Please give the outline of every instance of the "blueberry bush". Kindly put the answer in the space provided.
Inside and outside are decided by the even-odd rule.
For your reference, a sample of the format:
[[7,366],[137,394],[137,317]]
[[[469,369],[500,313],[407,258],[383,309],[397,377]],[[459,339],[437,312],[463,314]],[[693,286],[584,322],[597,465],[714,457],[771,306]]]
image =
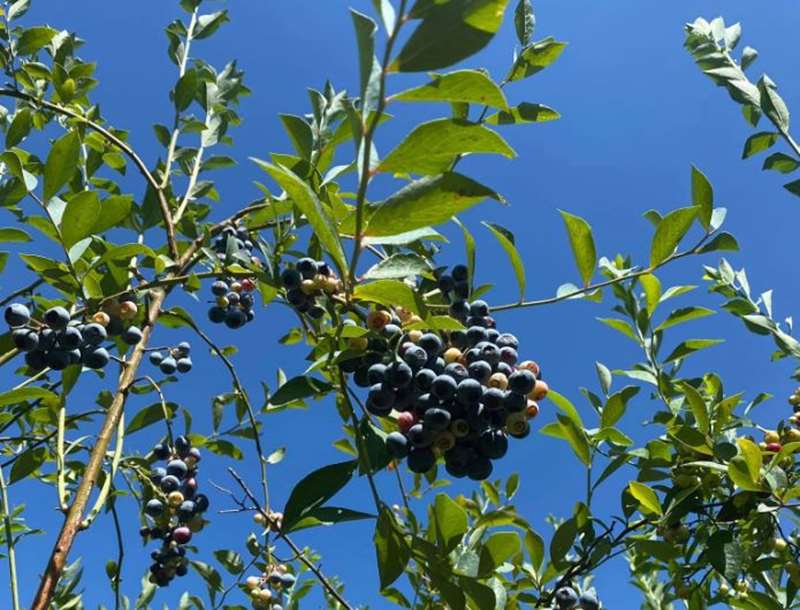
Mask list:
[[[476,271],[475,237],[458,215],[486,200],[504,201],[500,193],[457,170],[465,157],[516,155],[500,131],[558,119],[560,114],[544,104],[525,101],[525,82],[557,61],[567,43],[535,36],[536,22],[530,0],[374,0],[374,17],[352,10],[359,90],[309,89],[310,109],[280,116],[294,150],[252,161],[260,192],[247,206],[222,202],[212,176],[235,162],[221,150],[233,144],[239,100],[250,92],[235,61],[216,68],[196,55],[199,44],[229,22],[229,12],[206,0],[179,0],[185,16],[167,25],[168,56],[176,66],[170,125],[154,124],[160,157],[145,160],[93,102],[95,64],[82,58],[78,35],[26,20],[31,0],[5,0],[0,24],[4,147],[0,159],[0,204],[11,227],[1,228],[0,268],[18,257],[30,281],[1,297],[7,329],[0,337],[0,360],[16,383],[0,392],[2,546],[12,609],[83,608],[80,567],[72,551],[77,537],[92,538],[96,519],[110,519],[117,534],[115,544],[98,546],[108,556],[109,601],[104,607],[145,609],[158,602],[159,588],[181,589],[180,578],[193,570],[207,584],[207,595],[185,591],[178,609],[295,609],[315,586],[330,609],[364,608],[339,579],[323,572],[318,553],[295,542],[295,532],[359,520],[373,523],[374,537],[352,543],[373,547],[384,605],[403,608],[596,610],[605,607],[591,577],[607,563],[622,555],[646,610],[721,606],[760,610],[798,608],[800,537],[796,526],[800,502],[800,388],[790,393],[786,413],[765,427],[751,413],[770,396],[732,393],[717,374],[694,366],[693,354],[717,346],[719,339],[674,340],[671,330],[714,312],[691,301],[694,285],[661,286],[661,268],[690,257],[704,260],[704,283],[746,330],[773,339],[776,359],[800,359],[790,321],[774,317],[770,292],[754,294],[744,270],[736,270],[717,253],[739,249],[707,177],[692,165],[688,206],[644,212],[643,228],[652,228],[651,251],[640,261],[623,254],[599,256],[588,220],[560,210],[578,274],[551,296],[529,300],[526,270],[511,231],[493,221],[482,224],[506,254],[520,298],[499,304]],[[523,345],[501,316],[507,311],[585,300],[601,306],[605,298],[613,314],[597,318],[638,349],[638,363],[597,364],[595,388],[549,388],[542,346]],[[744,72],[757,56],[752,48],[732,58],[742,28],[700,19],[687,27],[687,47],[707,75],[728,89],[754,127],[762,114],[775,128],[747,139],[745,157],[785,140],[796,156],[773,153],[764,167],[788,174],[800,166],[800,151],[789,133],[789,113],[768,76],[752,84]],[[548,532],[530,525],[544,516],[514,507],[520,477],[493,478],[493,464],[505,458],[510,441],[530,444],[540,433],[563,440],[564,455],[585,467],[586,491],[569,514],[547,516]],[[270,494],[267,466],[281,462],[283,451],[264,451],[270,414],[327,396],[335,404],[342,426],[330,436],[343,459],[307,473],[284,499]],[[259,405],[248,391],[260,380],[241,379],[233,349],[219,345],[206,333],[211,323],[230,333],[257,331],[270,303],[287,307],[297,319],[282,341],[307,346],[306,372],[280,380]],[[231,392],[211,398],[212,431],[193,430],[191,412],[169,400],[173,385],[220,369],[230,378]],[[517,38],[508,68],[498,79],[478,68],[453,68],[492,42],[504,19],[513,19]],[[16,484],[28,479],[53,487],[64,522],[31,525]],[[381,124],[397,115],[413,115],[415,104],[427,104],[442,116],[419,124],[384,154],[377,147]],[[212,553],[200,535],[211,520],[252,520],[253,534]],[[249,469],[230,467],[227,487],[203,478],[202,457],[242,459],[242,443],[253,445]],[[41,530],[53,539],[52,552],[37,565],[18,565],[16,551]],[[121,592],[125,555],[151,554],[148,573],[125,576],[142,584],[135,600]],[[447,244],[436,227],[458,224],[466,247],[460,265],[440,264]],[[137,504],[140,540],[125,544],[117,504]],[[621,418],[632,403],[648,418],[644,442],[622,429]],[[364,505],[345,509],[330,502],[346,485],[363,486]],[[146,428],[151,450],[127,450],[126,437]],[[620,499],[617,512],[598,511],[591,500],[599,494]],[[20,590],[20,569],[41,575],[37,591]],[[448,483],[461,477],[472,486],[468,495],[447,494]],[[409,89],[394,87],[398,72],[418,79]],[[164,329],[183,335],[177,344],[159,345]],[[393,192],[380,200],[373,186],[379,176]],[[195,297],[194,309],[173,303],[181,293]],[[235,412],[235,425],[221,431],[223,412]],[[94,406],[86,409],[87,395],[100,385]],[[133,176],[138,191],[125,192]]]

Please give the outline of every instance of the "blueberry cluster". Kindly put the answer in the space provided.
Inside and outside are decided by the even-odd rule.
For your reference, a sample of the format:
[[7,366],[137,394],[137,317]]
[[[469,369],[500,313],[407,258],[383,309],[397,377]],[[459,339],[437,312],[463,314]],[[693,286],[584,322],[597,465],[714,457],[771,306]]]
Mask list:
[[185,546],[191,541],[193,533],[199,532],[205,525],[202,515],[209,507],[209,500],[204,494],[197,494],[197,465],[201,458],[200,450],[192,447],[190,442],[184,435],[175,439],[174,450],[165,444],[158,444],[152,449],[155,459],[167,462],[165,466],[154,466],[151,471],[150,479],[155,489],[154,496],[146,502],[144,509],[146,524],[140,531],[145,540],[152,539],[162,540],[162,547],[151,554],[153,561],[150,567],[150,582],[159,586],[167,586],[175,576],[184,576],[188,569]]
[[215,298],[215,304],[208,310],[208,317],[212,323],[223,323],[228,327],[234,329],[240,328],[255,318],[253,310],[254,300],[253,292],[256,286],[253,280],[249,278],[245,278],[239,281],[235,278],[226,277],[212,282],[211,291]]
[[[5,320],[12,329],[12,339],[16,347],[25,353],[25,362],[33,370],[38,371],[48,367],[54,370],[62,370],[72,364],[80,364],[93,369],[102,369],[110,362],[110,355],[107,348],[101,346],[109,337],[110,332],[107,328],[111,322],[111,318],[106,312],[99,312],[94,315],[91,322],[84,323],[72,321],[68,310],[60,306],[49,308],[44,312],[41,322],[33,320],[29,308],[21,303],[12,303],[5,311]],[[120,328],[122,338],[128,345],[134,345],[142,339],[142,331],[136,327],[130,326],[126,329]],[[137,314],[134,302],[127,302],[133,307],[133,315]]]
[[257,266],[261,266],[261,261],[255,254],[255,245],[250,238],[250,234],[246,228],[232,224],[225,227],[216,238],[211,247],[219,260],[224,261],[231,259],[236,259],[240,262],[248,263]]
[[283,610],[283,595],[286,590],[294,586],[296,579],[294,575],[288,571],[287,566],[280,564],[268,565],[266,570],[259,576],[251,576],[246,579],[245,585],[249,593],[254,610]]
[[371,312],[367,319],[368,328],[380,331],[381,336],[367,339],[366,353],[357,359],[344,362],[342,368],[353,373],[356,385],[369,389],[365,408],[374,415],[384,417],[395,414],[399,430],[386,436],[387,449],[396,460],[406,458],[410,470],[417,473],[428,472],[441,454],[450,476],[484,480],[492,474],[492,461],[504,457],[508,446],[508,437],[525,438],[530,432],[529,420],[539,414],[538,401],[546,396],[549,387],[541,378],[539,366],[533,361],[518,362],[519,343],[515,336],[497,331],[485,301],[475,301],[469,307],[469,328],[442,334],[417,330],[402,331],[402,325],[419,319],[404,312],[394,316],[386,311]]
[[556,610],[599,610],[600,604],[595,593],[591,590],[585,591],[579,595],[572,587],[567,586],[556,589],[555,596]]
[[281,274],[281,282],[286,291],[286,299],[295,309],[298,313],[307,315],[313,319],[321,319],[325,314],[327,309],[318,301],[321,297],[334,295],[342,290],[342,283],[328,264],[323,261],[317,261],[311,258],[306,257],[298,260],[295,266],[285,269]]
[[183,341],[176,346],[166,350],[166,354],[158,350],[151,351],[149,357],[150,363],[158,367],[163,374],[168,375],[174,374],[176,371],[180,373],[188,373],[192,367],[192,361],[190,357],[191,347],[189,342]]

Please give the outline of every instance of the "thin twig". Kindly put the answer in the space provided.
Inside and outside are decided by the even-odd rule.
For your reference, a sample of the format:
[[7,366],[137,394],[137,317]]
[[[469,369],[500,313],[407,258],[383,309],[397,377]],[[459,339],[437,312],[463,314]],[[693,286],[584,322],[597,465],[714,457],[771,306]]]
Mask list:
[[115,596],[115,610],[120,610],[121,604],[121,579],[124,556],[124,544],[119,520],[116,508],[116,501],[110,502],[110,511],[112,515],[118,551],[117,560],[116,573],[112,581],[112,585]]
[[0,307],[3,307],[17,298],[24,295],[32,292],[44,282],[43,278],[38,278],[30,284],[11,293],[6,297],[0,301]]
[[2,508],[9,568],[9,578],[12,597],[13,610],[20,610],[19,602],[18,585],[14,538],[12,529],[11,512],[8,496],[7,487],[2,469],[0,467],[0,495],[2,498]]

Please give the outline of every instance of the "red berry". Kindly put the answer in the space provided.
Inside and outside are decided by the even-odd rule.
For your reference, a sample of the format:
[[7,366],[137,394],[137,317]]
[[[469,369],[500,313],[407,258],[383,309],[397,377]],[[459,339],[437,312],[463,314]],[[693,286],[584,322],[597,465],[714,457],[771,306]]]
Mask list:
[[241,286],[244,291],[249,292],[255,290],[255,284],[252,279],[246,278],[241,281]]
[[782,447],[783,446],[779,443],[773,442],[774,443],[769,443],[766,445],[766,449],[768,452],[772,452],[776,453],[780,451]]
[[413,413],[409,412],[400,412],[397,419],[398,426],[401,432],[405,433],[416,423],[417,419]]
[[192,532],[188,527],[182,526],[174,529],[172,533],[172,539],[179,544],[185,544],[189,542],[192,537]]

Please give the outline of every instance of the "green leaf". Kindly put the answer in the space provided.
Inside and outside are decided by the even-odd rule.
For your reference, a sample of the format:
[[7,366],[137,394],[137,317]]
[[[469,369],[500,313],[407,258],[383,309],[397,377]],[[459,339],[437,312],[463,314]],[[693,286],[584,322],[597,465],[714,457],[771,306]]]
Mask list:
[[281,186],[301,212],[305,215],[314,231],[315,235],[325,249],[331,256],[339,268],[340,272],[347,268],[344,253],[334,221],[323,206],[310,186],[289,169],[262,161],[254,159],[257,164],[270,174],[275,181]]
[[771,147],[778,141],[780,134],[772,132],[759,132],[752,135],[746,140],[741,158],[745,159]]
[[390,71],[410,72],[440,69],[456,63],[472,55],[487,45],[500,28],[508,0],[449,0],[445,2],[434,0],[420,0],[414,6],[409,16],[413,19],[423,19],[420,24],[411,35],[390,67]]
[[673,210],[662,218],[657,227],[652,242],[650,260],[651,267],[658,265],[671,256],[684,236],[688,231],[698,212],[698,207],[691,206]]
[[396,253],[380,261],[366,272],[361,278],[365,280],[386,279],[400,279],[418,276],[433,270],[427,260],[417,254],[409,253]]
[[[411,182],[383,201],[367,207],[365,217],[367,218],[366,235],[372,237],[396,235],[444,223],[457,214],[477,204],[487,198],[503,201],[502,197],[496,192],[465,176],[451,171],[437,176],[424,178]],[[342,231],[352,234],[354,224],[351,217],[342,224]]]
[[761,95],[761,108],[765,115],[782,131],[788,131],[790,126],[790,120],[789,111],[784,101],[778,93],[775,83],[765,74],[759,80],[757,85]]
[[16,458],[11,469],[9,477],[9,485],[28,477],[44,464],[48,456],[48,452],[46,447],[37,447],[26,450]]
[[702,434],[708,434],[710,427],[710,419],[707,406],[701,395],[694,387],[687,383],[682,383],[680,386],[683,391],[691,411],[694,416],[696,425],[699,430]]
[[112,195],[101,202],[101,208],[94,224],[91,230],[91,234],[99,234],[105,231],[121,224],[130,214],[133,204],[133,198],[129,195]]
[[567,230],[575,260],[584,286],[588,286],[593,275],[597,257],[591,227],[584,219],[580,217],[561,210],[559,210]]
[[69,181],[77,169],[80,157],[80,137],[77,131],[70,131],[55,142],[49,152],[44,170],[44,198],[45,204]]
[[564,560],[566,555],[570,549],[577,535],[577,526],[574,518],[570,518],[557,527],[550,544],[550,559],[555,566],[560,569],[566,563]]
[[526,532],[525,539],[525,545],[529,555],[531,563],[536,571],[540,568],[544,558],[544,541],[538,533],[531,529]]
[[309,123],[302,117],[289,114],[280,114],[279,117],[298,155],[307,160],[310,159],[314,141],[314,137]]
[[758,482],[761,476],[760,471],[761,471],[762,457],[761,451],[758,445],[750,439],[741,437],[736,440],[740,450],[740,454],[744,457],[751,480]]
[[28,401],[37,400],[41,400],[47,405],[55,405],[59,399],[58,395],[44,388],[34,387],[27,387],[0,393],[0,407],[14,406]]
[[27,108],[21,108],[16,112],[12,121],[6,133],[6,148],[12,148],[22,141],[29,133],[33,125],[33,114],[31,110]]
[[740,488],[749,491],[762,491],[762,486],[752,478],[747,462],[743,456],[735,456],[728,464],[727,469],[728,475],[732,482]]
[[290,533],[298,523],[312,512],[320,507],[331,498],[349,482],[357,466],[357,461],[352,460],[328,465],[312,472],[296,484],[291,493],[284,509],[283,532]]
[[590,446],[584,430],[577,425],[570,417],[558,414],[557,417],[561,425],[567,441],[570,445],[576,455],[584,465],[589,466],[591,462]]
[[521,551],[520,537],[518,533],[514,532],[497,532],[487,538],[481,550],[479,572],[482,574],[488,574],[516,555]]
[[389,507],[382,506],[377,521],[373,540],[375,545],[381,589],[385,589],[402,575],[410,558],[411,552],[401,532],[400,527]]
[[610,427],[617,423],[624,414],[629,400],[635,396],[638,392],[639,388],[635,386],[627,386],[609,397],[602,412],[601,421],[601,426],[605,428]]
[[370,514],[339,507],[323,506],[308,512],[301,520],[297,522],[293,528],[294,532],[304,529],[321,526],[331,526],[338,523],[361,520],[372,519],[376,516]]
[[705,175],[692,164],[691,171],[691,180],[692,200],[693,204],[699,208],[698,217],[704,228],[708,230],[710,226],[714,200],[713,187]]
[[164,407],[159,401],[142,409],[130,420],[124,434],[128,435],[138,431],[157,422],[164,420],[165,407],[169,418],[172,419],[179,406],[174,403],[168,401]]
[[739,247],[738,243],[734,236],[727,232],[722,232],[715,235],[713,239],[704,245],[699,251],[701,253],[705,253],[717,251],[738,251]]
[[457,546],[468,529],[467,511],[446,494],[437,494],[433,507],[433,515],[435,523],[437,540],[442,548],[449,553]]
[[473,236],[469,230],[458,218],[454,217],[453,220],[456,225],[461,229],[465,245],[465,258],[468,271],[468,280],[471,282],[474,277],[476,258],[476,242]]
[[723,340],[711,339],[689,339],[682,342],[677,346],[673,350],[665,359],[665,362],[670,362],[687,357],[689,355],[695,352],[723,343]]
[[524,300],[526,288],[526,280],[524,264],[515,244],[514,236],[511,232],[497,224],[482,222],[492,233],[508,256],[516,277],[519,290],[519,297],[520,301]]
[[358,285],[354,291],[353,297],[358,300],[380,304],[389,307],[400,306],[413,312],[420,313],[416,297],[414,292],[408,285],[403,282],[398,280],[387,279]]
[[582,429],[584,426],[583,422],[576,408],[571,401],[564,396],[552,389],[550,389],[548,393],[548,398],[563,412],[572,420],[575,422],[576,426]]
[[523,79],[533,75],[544,69],[556,61],[563,52],[568,43],[557,41],[551,37],[547,38],[536,42],[524,49],[519,55],[510,70],[506,78],[507,81],[511,82]]
[[371,18],[351,8],[350,13],[355,28],[359,57],[360,93],[361,100],[366,100],[367,96],[367,92],[375,70],[375,35],[377,31],[377,25]]
[[0,228],[0,242],[5,243],[23,243],[31,241],[30,235],[25,231],[21,229],[10,227],[3,228]]
[[638,501],[640,505],[646,512],[658,515],[663,515],[663,510],[657,495],[653,490],[646,485],[635,481],[631,481],[628,486],[628,490],[633,497]]
[[60,231],[64,244],[68,249],[79,241],[90,235],[101,214],[101,205],[97,193],[93,191],[82,191],[69,199],[62,215]]
[[463,120],[451,119],[437,119],[419,125],[394,149],[380,163],[377,170],[399,174],[414,173],[425,175],[439,174],[447,171],[459,155],[475,153],[499,154],[512,159],[516,153],[499,134],[482,125]]
[[243,460],[244,455],[241,449],[228,440],[218,438],[207,440],[203,443],[203,446],[214,454],[229,457],[236,460]]
[[199,40],[207,38],[214,34],[223,24],[229,21],[227,11],[223,10],[210,14],[202,15],[198,17],[196,26],[193,35],[193,40]]
[[422,102],[433,101],[471,103],[497,108],[507,111],[509,107],[504,94],[500,88],[485,72],[477,70],[461,70],[443,74],[432,74],[430,83],[404,91],[392,96],[392,100],[415,102]]
[[40,49],[50,43],[57,33],[55,29],[45,26],[38,26],[24,30],[17,41],[16,48],[16,53],[20,55],[31,55],[35,53]]
[[655,332],[662,331],[674,326],[693,320],[705,317],[716,313],[715,311],[704,307],[696,306],[691,306],[673,310],[664,321],[656,327]]
[[298,376],[289,380],[280,386],[275,393],[270,396],[269,403],[274,406],[281,405],[298,400],[314,396],[315,397],[326,394],[333,389],[332,385],[322,380],[308,376]]
[[182,112],[188,108],[194,99],[198,86],[198,75],[197,71],[193,69],[188,69],[178,81],[175,87],[173,96],[175,107],[178,112]]
[[791,173],[800,167],[800,163],[794,158],[784,153],[779,152],[769,155],[765,160],[763,166],[763,170],[773,170],[785,174]]
[[648,316],[652,317],[661,299],[661,283],[655,275],[651,274],[645,274],[639,278],[639,279],[644,291]]
[[793,194],[800,197],[800,179],[784,185],[784,188]]
[[492,125],[501,125],[522,124],[543,122],[547,122],[559,119],[561,115],[555,110],[546,105],[533,103],[524,102],[506,111],[501,111],[493,114],[486,118],[485,123]]
[[521,46],[526,47],[531,43],[536,23],[536,21],[531,0],[519,0],[515,11],[514,20],[516,33]]
[[229,573],[234,575],[239,574],[244,570],[244,563],[241,557],[238,553],[228,550],[215,550],[214,555],[217,560]]

